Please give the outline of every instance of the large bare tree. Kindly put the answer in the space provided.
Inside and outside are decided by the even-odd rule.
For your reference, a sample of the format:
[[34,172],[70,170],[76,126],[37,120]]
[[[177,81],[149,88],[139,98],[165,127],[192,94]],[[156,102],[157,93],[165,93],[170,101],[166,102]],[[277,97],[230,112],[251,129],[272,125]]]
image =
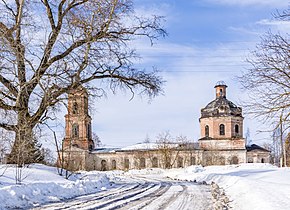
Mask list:
[[[256,50],[251,53],[251,55],[247,61],[251,64],[251,68],[247,71],[239,78],[243,86],[249,93],[250,98],[245,105],[249,113],[265,121],[267,121],[273,124],[273,129],[268,131],[272,131],[278,128],[281,130],[280,140],[281,142],[281,152],[283,157],[283,137],[290,127],[289,119],[290,113],[290,39],[289,34],[278,33],[274,33],[270,31],[263,36],[260,43],[257,45]],[[290,10],[287,10],[282,13],[277,14],[276,18],[282,21],[290,21]]]
[[[133,2],[129,0],[42,0],[38,1],[28,0],[0,0],[0,109],[2,116],[0,122],[1,128],[15,133],[15,140],[10,157],[17,153],[17,145],[22,145],[26,141],[30,143],[32,150],[34,150],[33,129],[51,117],[51,113],[64,98],[68,91],[81,85],[93,90],[96,95],[103,95],[109,90],[114,91],[118,88],[128,89],[134,93],[146,94],[150,96],[156,96],[161,90],[162,80],[157,74],[155,70],[147,71],[133,67],[133,61],[137,57],[134,50],[130,47],[133,40],[138,37],[148,37],[151,42],[155,39],[166,34],[161,25],[162,17],[154,16],[150,17],[140,16],[134,12]],[[27,157],[32,155],[28,150]],[[26,146],[27,150],[31,147]]]

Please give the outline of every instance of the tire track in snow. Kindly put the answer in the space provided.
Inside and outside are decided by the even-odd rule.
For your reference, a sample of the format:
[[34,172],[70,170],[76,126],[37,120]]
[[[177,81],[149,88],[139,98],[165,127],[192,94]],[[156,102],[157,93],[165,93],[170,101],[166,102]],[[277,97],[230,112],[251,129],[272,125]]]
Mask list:
[[162,178],[157,179],[144,176],[132,177],[121,184],[120,184],[118,188],[113,188],[85,196],[81,196],[76,198],[40,207],[35,209],[69,209],[86,210],[90,209],[111,210],[119,209],[122,210],[165,210],[180,209],[184,210],[189,209],[201,210],[210,209],[210,198],[207,196],[210,195],[209,187],[204,185],[200,185],[188,182],[174,181],[166,178],[162,179]]
[[174,202],[175,202],[176,199],[186,190],[186,186],[184,185],[180,185],[182,188],[182,190],[176,193],[174,193],[167,199],[165,201],[158,209],[160,210],[164,210],[165,208],[169,206]]
[[99,202],[92,202],[92,204],[90,205],[82,206],[78,209],[87,209],[85,210],[92,209],[104,209],[102,210],[108,209],[112,210],[114,209],[118,209],[127,203],[132,201],[136,199],[135,197],[147,191],[148,191],[157,186],[158,187],[156,184],[149,183],[145,183],[145,184],[139,186],[138,189],[139,190],[134,190],[132,193],[131,191],[121,195],[122,196],[115,196],[117,197],[113,199],[109,198],[111,200],[106,199],[106,200],[102,202],[102,201],[98,203]]
[[101,191],[91,194],[72,198],[64,201],[54,203],[41,206],[40,207],[32,208],[34,210],[52,209],[56,209],[60,210],[63,209],[67,209],[73,206],[83,205],[83,204],[94,201],[102,199],[113,196],[117,194],[120,194],[125,193],[129,191],[133,191],[139,187],[140,189],[140,184],[133,184],[135,185],[130,185],[126,187],[123,185],[119,187],[110,189],[109,191],[104,191],[106,192]]
[[148,194],[141,198],[129,203],[121,208],[119,209],[122,210],[137,210],[141,209],[146,206],[153,202],[153,201],[161,196],[170,188],[172,184],[170,183],[166,183],[164,182],[160,184],[160,188],[157,190],[149,194]]

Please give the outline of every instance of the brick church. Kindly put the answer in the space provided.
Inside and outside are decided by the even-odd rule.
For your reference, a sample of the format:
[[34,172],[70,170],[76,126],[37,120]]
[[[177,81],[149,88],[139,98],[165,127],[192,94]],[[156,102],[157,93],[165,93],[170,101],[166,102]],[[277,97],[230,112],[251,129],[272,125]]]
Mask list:
[[70,91],[68,98],[68,112],[65,116],[65,137],[63,143],[63,148],[60,155],[63,166],[71,170],[119,170],[138,169],[155,167],[168,168],[184,167],[197,164],[205,165],[220,165],[246,163],[265,163],[269,162],[269,151],[255,144],[249,146],[245,144],[245,140],[243,137],[243,123],[242,108],[237,106],[226,98],[227,86],[224,82],[218,82],[215,87],[216,98],[208,104],[205,108],[201,109],[200,125],[201,137],[196,143],[189,143],[183,144],[179,143],[153,144],[138,144],[131,147],[123,148],[95,148],[92,138],[91,118],[88,113],[88,94],[85,88],[81,86],[74,90]]

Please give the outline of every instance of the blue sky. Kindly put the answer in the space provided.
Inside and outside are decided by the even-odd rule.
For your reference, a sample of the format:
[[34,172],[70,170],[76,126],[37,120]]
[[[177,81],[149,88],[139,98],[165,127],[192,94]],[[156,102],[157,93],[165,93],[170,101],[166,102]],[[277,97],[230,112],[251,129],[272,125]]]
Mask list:
[[[160,39],[155,45],[151,46],[148,40],[137,40],[132,44],[143,58],[137,65],[149,69],[154,66],[161,70],[161,74],[166,82],[164,88],[164,95],[158,97],[149,103],[147,98],[136,97],[130,101],[131,95],[125,92],[118,92],[117,95],[109,94],[107,98],[95,100],[91,111],[93,130],[100,138],[103,144],[110,146],[125,146],[145,141],[146,135],[154,142],[159,133],[169,131],[173,136],[184,135],[193,141],[197,141],[200,136],[199,124],[200,110],[215,98],[214,86],[216,82],[222,80],[228,84],[228,99],[238,104],[247,99],[247,94],[240,89],[240,85],[234,78],[249,66],[244,62],[249,53],[260,40],[260,36],[268,30],[285,32],[290,30],[290,24],[274,20],[272,14],[279,10],[287,9],[290,1],[284,0],[158,0],[135,0],[136,12],[142,15],[158,14],[164,16],[166,20],[164,24],[169,36],[164,39]],[[257,130],[266,129],[263,125],[245,114],[244,133],[249,127],[253,142],[259,144],[268,139],[270,134],[257,133]]]
[[[190,140],[197,141],[200,136],[199,125],[200,109],[204,107],[215,98],[214,86],[217,81],[224,80],[228,85],[228,99],[239,105],[247,96],[240,88],[240,84],[235,80],[235,76],[239,74],[247,68],[248,64],[244,62],[250,51],[259,41],[262,34],[269,30],[287,31],[290,27],[286,24],[274,20],[272,14],[279,10],[287,9],[289,3],[285,0],[243,0],[172,0],[166,1],[136,0],[136,12],[144,15],[157,14],[165,16],[166,20],[164,24],[169,36],[164,39],[160,39],[152,48],[148,40],[138,40],[133,44],[143,59],[137,64],[149,69],[154,66],[161,70],[161,74],[166,81],[164,88],[164,95],[156,98],[148,104],[148,99],[136,97],[130,102],[130,93],[120,92],[116,95],[109,94],[107,98],[100,99],[95,102],[92,113],[93,121],[93,130],[100,138],[104,145],[111,146],[124,146],[141,142],[148,136],[153,142],[159,133],[169,131],[173,136],[186,135]],[[249,127],[252,139],[256,143],[262,143],[268,138],[269,134],[257,133],[257,130],[266,129],[256,120],[245,114],[244,133]]]

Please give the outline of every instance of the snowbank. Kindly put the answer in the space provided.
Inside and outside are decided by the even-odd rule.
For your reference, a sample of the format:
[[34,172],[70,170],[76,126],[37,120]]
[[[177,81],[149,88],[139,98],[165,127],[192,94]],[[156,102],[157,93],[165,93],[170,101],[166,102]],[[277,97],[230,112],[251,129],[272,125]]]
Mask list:
[[105,173],[95,172],[82,172],[71,176],[68,180],[57,174],[56,168],[37,164],[32,166],[29,168],[24,168],[22,172],[25,178],[22,185],[15,185],[15,168],[11,167],[8,167],[4,174],[0,179],[0,209],[15,208],[25,208],[37,206],[49,202],[54,202],[90,193],[96,192],[109,186],[109,180]]
[[256,210],[260,209],[267,210],[277,210],[289,209],[290,203],[290,168],[278,168],[269,164],[242,164],[240,165],[218,166],[201,167],[203,166],[193,166],[180,170],[170,170],[165,172],[166,176],[175,179],[209,183],[214,182],[223,188],[232,201],[230,204],[234,209],[243,210],[249,210],[247,209]]

